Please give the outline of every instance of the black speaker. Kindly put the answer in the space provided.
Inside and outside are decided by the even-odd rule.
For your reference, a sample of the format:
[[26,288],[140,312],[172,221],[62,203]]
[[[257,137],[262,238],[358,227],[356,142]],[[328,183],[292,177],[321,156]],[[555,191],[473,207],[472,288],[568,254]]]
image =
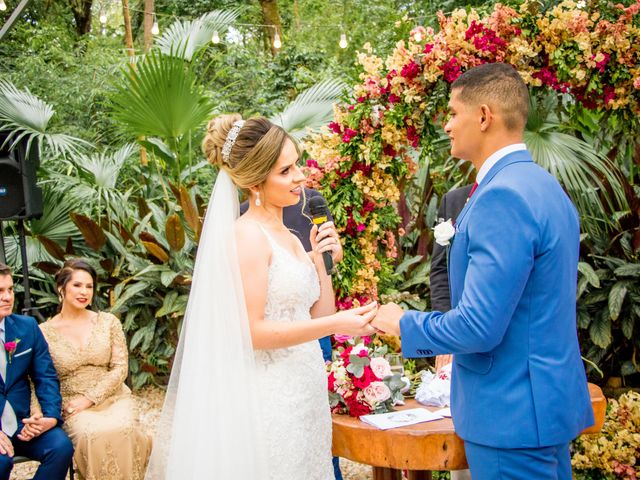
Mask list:
[[8,132],[0,132],[0,220],[13,220],[39,218],[43,212],[43,205],[42,190],[37,185],[36,173],[39,166],[38,144],[35,138],[27,148],[28,138],[24,137],[10,150],[13,140],[7,142]]

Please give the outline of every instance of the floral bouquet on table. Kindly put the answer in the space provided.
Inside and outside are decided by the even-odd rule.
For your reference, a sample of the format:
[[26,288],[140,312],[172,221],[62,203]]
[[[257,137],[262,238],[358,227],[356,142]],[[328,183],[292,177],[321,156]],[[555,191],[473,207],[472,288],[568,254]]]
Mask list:
[[334,353],[334,360],[327,363],[329,399],[332,413],[347,414],[356,417],[373,413],[385,413],[393,410],[393,405],[402,404],[404,399],[402,391],[407,387],[400,373],[393,373],[390,364],[384,357],[387,353],[387,346],[375,347],[369,337],[355,337],[336,335],[337,349]]

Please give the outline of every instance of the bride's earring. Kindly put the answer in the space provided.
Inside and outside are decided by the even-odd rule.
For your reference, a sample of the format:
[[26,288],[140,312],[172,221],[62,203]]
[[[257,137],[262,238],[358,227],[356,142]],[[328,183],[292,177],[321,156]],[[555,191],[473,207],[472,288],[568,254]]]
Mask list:
[[262,203],[260,199],[260,192],[256,192],[255,206],[259,207],[263,204]]

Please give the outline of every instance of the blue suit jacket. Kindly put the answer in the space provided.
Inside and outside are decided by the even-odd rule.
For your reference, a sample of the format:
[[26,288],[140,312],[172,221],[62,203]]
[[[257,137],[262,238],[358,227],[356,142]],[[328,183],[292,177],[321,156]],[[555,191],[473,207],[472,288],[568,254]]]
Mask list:
[[497,448],[531,448],[561,444],[573,440],[583,428],[593,424],[593,414],[576,333],[576,288],[579,251],[579,222],[576,210],[554,177],[532,162],[528,151],[510,153],[494,165],[459,215],[449,257],[449,272],[452,310],[446,313],[408,311],[400,321],[403,352],[406,357],[415,357],[454,353],[452,381],[452,413],[456,431],[465,440]]
[[[5,401],[9,401],[17,417],[18,427],[16,434],[22,430],[23,426],[22,419],[30,416],[31,393],[29,377],[33,383],[34,388],[44,416],[58,419],[59,426],[62,422],[61,413],[61,398],[58,377],[51,358],[46,341],[34,318],[27,316],[13,314],[5,317],[5,342],[9,341],[20,340],[10,362],[7,354],[7,373],[4,381],[0,378],[0,413],[4,410]],[[6,354],[3,348],[0,354]]]

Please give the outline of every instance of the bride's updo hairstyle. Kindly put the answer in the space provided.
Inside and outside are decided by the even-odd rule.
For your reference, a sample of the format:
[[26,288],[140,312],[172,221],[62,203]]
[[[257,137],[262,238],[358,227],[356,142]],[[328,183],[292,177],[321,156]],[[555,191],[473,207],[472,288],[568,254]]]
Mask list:
[[[263,117],[247,119],[238,131],[229,136],[230,131],[239,129],[234,123],[243,120],[239,114],[220,115],[208,123],[207,132],[202,145],[203,150],[210,163],[226,170],[233,181],[237,186],[245,190],[263,183],[275,165],[286,140],[289,139],[295,144],[294,140],[287,134],[285,130]],[[226,156],[223,150],[226,142],[229,138],[232,145]],[[234,134],[238,134],[235,141],[231,140]]]

